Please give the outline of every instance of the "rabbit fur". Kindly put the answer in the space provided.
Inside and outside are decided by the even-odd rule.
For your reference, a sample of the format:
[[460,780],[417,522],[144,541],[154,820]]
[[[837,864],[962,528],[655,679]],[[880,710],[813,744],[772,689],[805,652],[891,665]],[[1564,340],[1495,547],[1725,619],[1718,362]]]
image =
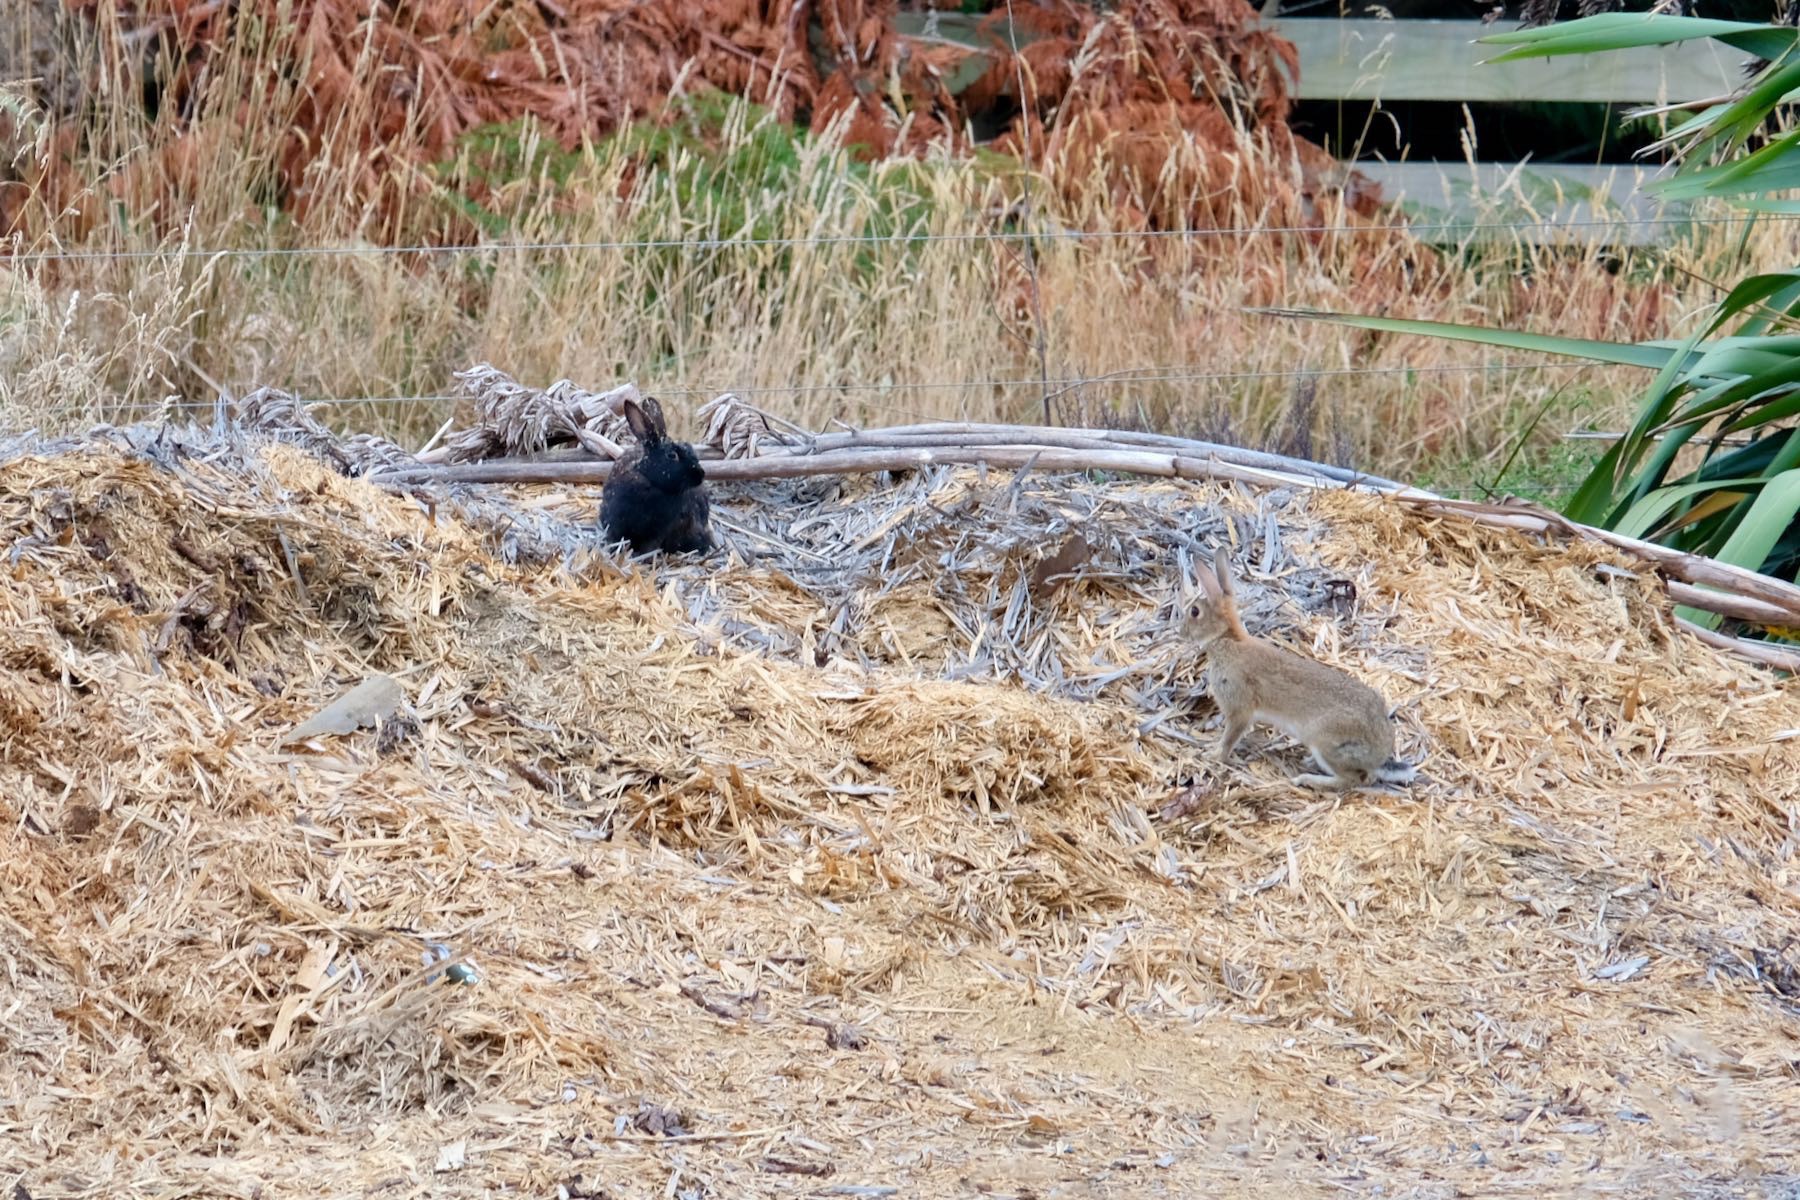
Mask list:
[[707,552],[714,546],[710,528],[710,504],[705,485],[705,472],[690,445],[668,437],[659,403],[648,397],[641,404],[628,399],[623,404],[623,414],[637,441],[618,458],[602,489],[599,521],[609,539],[628,541],[635,555],[657,550],[669,553]]
[[1240,621],[1228,568],[1209,563],[1198,570],[1200,592],[1187,596],[1183,618],[1184,633],[1206,650],[1208,687],[1224,722],[1217,756],[1223,762],[1255,723],[1270,725],[1305,745],[1321,772],[1296,775],[1292,782],[1321,790],[1349,791],[1377,783],[1405,784],[1415,779],[1416,767],[1394,758],[1395,743],[1388,707],[1380,693],[1344,672],[1249,635]]

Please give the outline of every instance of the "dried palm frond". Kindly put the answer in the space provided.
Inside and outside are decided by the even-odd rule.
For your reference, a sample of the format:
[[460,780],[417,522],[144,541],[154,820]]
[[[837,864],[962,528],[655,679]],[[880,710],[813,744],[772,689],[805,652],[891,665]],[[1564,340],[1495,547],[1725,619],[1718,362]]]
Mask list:
[[615,459],[619,452],[618,440],[627,428],[619,410],[626,399],[643,402],[636,386],[628,383],[602,393],[588,391],[563,378],[541,391],[521,384],[488,362],[455,373],[455,377],[479,409],[478,424],[450,437],[443,449],[430,457],[436,461],[467,462],[502,456],[535,454],[552,447],[573,443],[598,456]]
[[297,395],[280,389],[264,387],[252,391],[234,405],[236,424],[304,449],[309,453],[332,462],[343,474],[354,477],[417,465],[419,459],[391,441],[367,433],[341,438],[312,416]]
[[[806,432],[747,403],[734,393],[726,392],[716,397],[696,411],[696,417],[707,424],[700,443],[718,449],[724,458],[749,458],[758,454],[760,445],[768,441],[778,445],[806,445],[812,440]],[[780,431],[775,428],[776,423],[785,426]]]

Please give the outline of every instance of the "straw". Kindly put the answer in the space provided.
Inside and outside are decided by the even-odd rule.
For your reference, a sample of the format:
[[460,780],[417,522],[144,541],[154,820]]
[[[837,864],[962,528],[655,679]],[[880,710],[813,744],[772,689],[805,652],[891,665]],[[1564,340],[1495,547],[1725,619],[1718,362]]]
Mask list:
[[[206,1195],[1223,1195],[1372,1189],[1413,1195],[1722,1194],[1730,1182],[1794,1172],[1800,711],[1790,682],[1677,631],[1663,581],[1623,548],[1496,527],[1365,491],[1027,471],[932,465],[891,475],[719,482],[714,502],[728,546],[710,559],[621,560],[593,531],[596,488],[546,484],[397,493],[353,476],[355,455],[225,429],[130,428],[0,447],[10,560],[0,598],[0,1185],[29,1196]],[[1301,751],[1266,728],[1217,764],[1199,657],[1174,632],[1183,558],[1224,552],[1235,566],[1247,625],[1380,687],[1425,778],[1412,791],[1326,798],[1290,786]],[[282,744],[288,732],[378,674],[404,694],[362,728]]]

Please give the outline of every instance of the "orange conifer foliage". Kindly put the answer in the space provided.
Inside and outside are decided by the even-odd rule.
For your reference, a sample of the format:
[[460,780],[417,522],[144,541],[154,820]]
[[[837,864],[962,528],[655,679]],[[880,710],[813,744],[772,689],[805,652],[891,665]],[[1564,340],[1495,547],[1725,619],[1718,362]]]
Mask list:
[[[325,190],[339,204],[346,189],[390,236],[424,187],[418,166],[448,158],[459,135],[477,126],[532,116],[567,149],[657,111],[675,92],[704,85],[747,97],[817,131],[844,125],[847,138],[868,156],[912,155],[934,145],[967,151],[971,119],[1007,124],[1000,142],[1078,193],[1097,188],[1127,223],[1156,228],[1265,220],[1309,224],[1326,192],[1342,194],[1351,210],[1370,214],[1378,201],[1372,184],[1340,171],[1322,149],[1293,134],[1287,123],[1295,49],[1261,26],[1246,0],[1125,0],[1109,13],[1071,0],[1015,0],[1016,55],[999,4],[984,23],[983,51],[897,32],[894,0],[192,0],[62,0],[95,23],[105,53],[127,60],[155,87],[164,136],[110,186],[133,211],[180,212],[210,160],[200,113],[236,112],[242,122],[277,109],[287,114],[270,155],[271,189],[282,207],[303,219]],[[271,69],[254,78],[231,76],[236,95],[221,96],[228,43],[255,36]],[[984,55],[989,67],[974,85],[954,95],[946,79],[972,52]]]

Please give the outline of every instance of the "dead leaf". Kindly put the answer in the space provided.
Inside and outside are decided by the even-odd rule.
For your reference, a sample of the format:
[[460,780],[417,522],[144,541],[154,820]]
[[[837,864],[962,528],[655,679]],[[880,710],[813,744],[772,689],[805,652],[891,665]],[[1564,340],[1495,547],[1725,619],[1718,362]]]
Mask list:
[[1174,821],[1191,815],[1200,809],[1205,801],[1213,794],[1213,788],[1203,780],[1192,782],[1174,793],[1159,811],[1158,816],[1164,822]]
[[385,720],[397,710],[404,698],[398,683],[390,676],[379,674],[370,677],[283,736],[277,744],[283,746],[317,736],[349,733],[359,728]]
[[684,1127],[682,1115],[676,1110],[644,1101],[630,1123],[640,1131],[659,1136],[687,1136],[688,1130]]
[[1030,588],[1034,597],[1041,599],[1055,592],[1066,576],[1087,562],[1090,556],[1090,547],[1084,536],[1078,532],[1071,535],[1058,550],[1035,565],[1030,576]]
[[92,833],[103,821],[103,813],[98,808],[83,804],[72,804],[66,808],[63,815],[62,831],[67,836],[80,838]]

